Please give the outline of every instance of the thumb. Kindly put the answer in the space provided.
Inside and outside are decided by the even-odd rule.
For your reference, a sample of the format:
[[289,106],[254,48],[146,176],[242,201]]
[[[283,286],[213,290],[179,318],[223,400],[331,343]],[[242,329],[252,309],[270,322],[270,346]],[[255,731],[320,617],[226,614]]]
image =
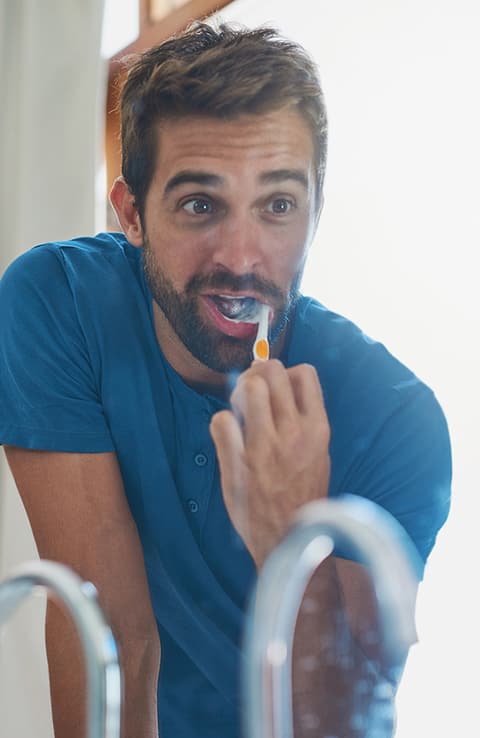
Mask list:
[[210,425],[210,432],[215,445],[220,469],[221,484],[225,505],[235,527],[244,535],[245,531],[243,529],[246,517],[246,510],[247,498],[245,486],[244,441],[240,424],[234,413],[228,410],[222,410],[213,416]]
[[241,468],[244,451],[244,441],[242,431],[239,423],[233,412],[228,410],[222,410],[214,415],[210,423],[210,431],[216,450],[219,463],[222,481],[229,488],[237,486],[236,477]]

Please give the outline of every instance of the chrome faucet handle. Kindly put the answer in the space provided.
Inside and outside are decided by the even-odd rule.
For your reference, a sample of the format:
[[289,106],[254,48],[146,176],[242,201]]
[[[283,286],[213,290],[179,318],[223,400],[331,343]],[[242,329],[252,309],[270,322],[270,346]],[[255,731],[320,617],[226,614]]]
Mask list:
[[[296,618],[309,580],[318,567],[338,546],[353,559],[365,564],[370,570],[379,607],[380,621],[385,653],[393,664],[400,668],[406,650],[416,639],[414,612],[420,562],[418,553],[403,528],[391,515],[374,503],[351,494],[339,498],[316,501],[302,507],[285,537],[269,555],[259,573],[256,589],[251,600],[245,633],[243,686],[246,708],[246,735],[250,738],[293,738],[291,658]],[[266,686],[265,674],[271,674],[271,694]]]
[[16,608],[37,588],[44,589],[66,607],[77,629],[85,657],[87,677],[87,738],[120,738],[121,703],[122,697],[122,677],[115,639],[97,600],[97,592],[93,584],[82,579],[69,568],[61,564],[44,560],[23,563],[8,576],[0,582],[0,626],[11,616]]

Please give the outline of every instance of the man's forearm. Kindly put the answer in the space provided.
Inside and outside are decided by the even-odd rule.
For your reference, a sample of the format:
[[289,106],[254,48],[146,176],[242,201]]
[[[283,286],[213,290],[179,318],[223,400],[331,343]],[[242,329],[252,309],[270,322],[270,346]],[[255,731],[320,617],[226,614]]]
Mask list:
[[[87,692],[85,662],[79,639],[71,619],[55,604],[49,603],[46,622],[47,651],[50,679],[50,688],[55,738],[85,738],[87,734]],[[134,636],[122,633],[122,629],[116,628],[115,633],[118,645],[123,678],[122,723],[122,738],[158,738],[157,711],[157,687],[160,653],[158,634],[153,631]]]

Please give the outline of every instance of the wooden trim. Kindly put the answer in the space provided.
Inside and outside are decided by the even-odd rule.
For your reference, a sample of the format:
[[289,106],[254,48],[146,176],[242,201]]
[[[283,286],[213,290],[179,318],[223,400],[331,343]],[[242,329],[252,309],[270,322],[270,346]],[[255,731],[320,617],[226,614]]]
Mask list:
[[202,20],[229,4],[233,0],[193,0],[175,10],[159,22],[151,22],[149,14],[149,0],[139,0],[139,37],[109,60],[109,67],[105,127],[106,187],[109,192],[115,178],[120,174],[121,166],[120,124],[118,109],[119,85],[124,69],[121,59],[130,54],[139,53],[183,30],[194,20]]
[[149,15],[149,0],[139,0],[140,29],[139,37],[125,48],[118,52],[109,61],[109,77],[115,76],[121,66],[121,60],[124,56],[141,52],[154,45],[183,30],[194,20],[203,20],[232,2],[232,0],[193,0],[173,11],[162,20],[155,22],[151,21]]

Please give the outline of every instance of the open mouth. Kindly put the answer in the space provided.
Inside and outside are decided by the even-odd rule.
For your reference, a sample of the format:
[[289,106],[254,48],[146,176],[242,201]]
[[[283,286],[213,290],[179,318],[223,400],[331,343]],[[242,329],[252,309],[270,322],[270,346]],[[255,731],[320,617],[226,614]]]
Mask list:
[[258,316],[259,310],[262,304],[257,299],[251,297],[219,295],[210,295],[210,299],[215,305],[217,309],[223,316],[227,320],[238,323],[254,323],[258,322]]
[[204,294],[201,298],[207,319],[219,331],[225,335],[238,339],[254,340],[257,333],[258,325],[264,304],[254,297],[242,295]]

